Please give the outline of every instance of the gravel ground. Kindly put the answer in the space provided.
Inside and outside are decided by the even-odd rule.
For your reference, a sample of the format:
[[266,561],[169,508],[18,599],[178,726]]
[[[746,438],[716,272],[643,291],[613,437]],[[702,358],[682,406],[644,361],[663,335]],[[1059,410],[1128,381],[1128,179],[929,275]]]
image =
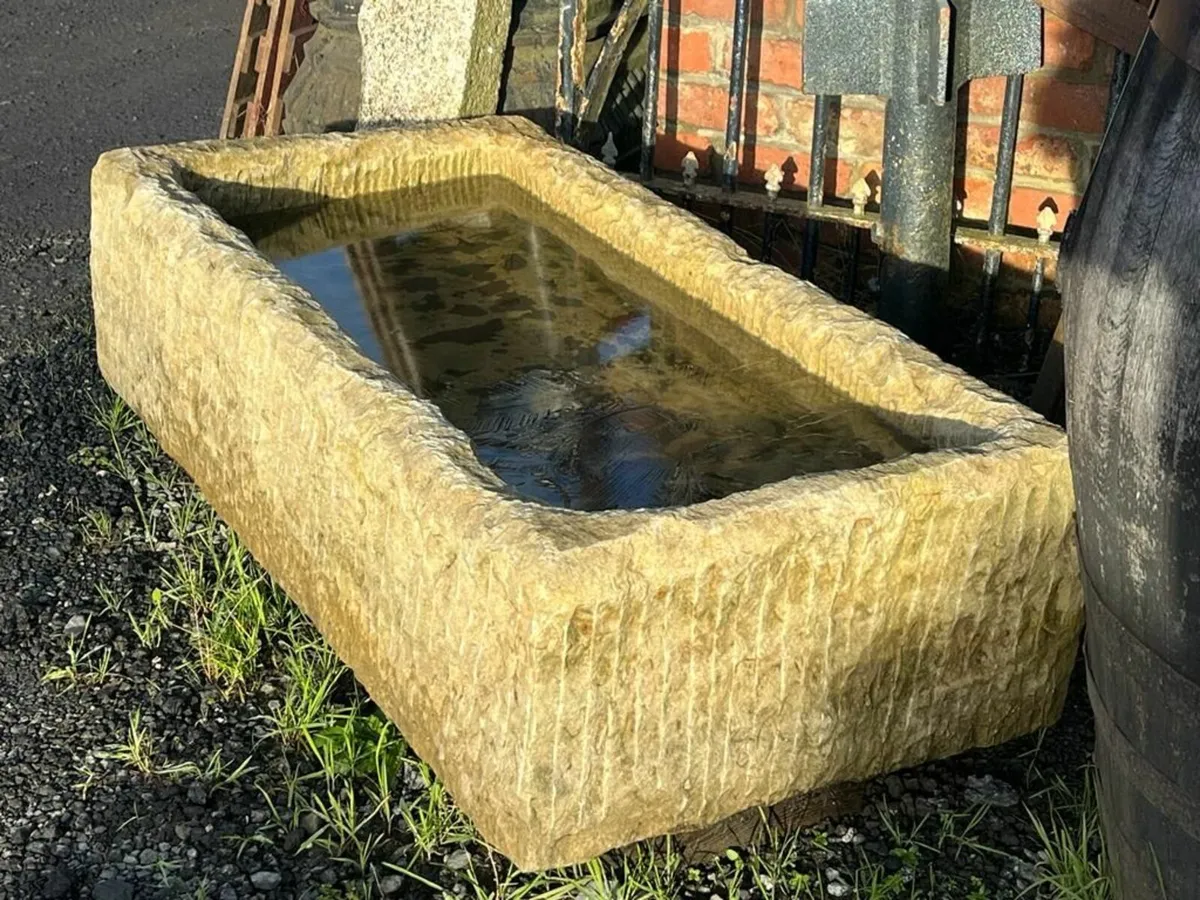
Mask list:
[[[187,480],[145,446],[145,476],[131,484],[105,463],[112,446],[94,411],[112,408],[94,361],[89,308],[86,177],[97,153],[109,146],[208,136],[216,130],[241,4],[238,0],[41,0],[0,9],[0,275],[0,898],[349,897],[369,894],[518,896],[512,884],[535,884],[579,897],[640,896],[734,897],[775,896],[1010,898],[1055,871],[1029,812],[1053,826],[1052,803],[1074,817],[1092,740],[1086,699],[1076,683],[1061,725],[1041,735],[881,779],[869,786],[865,812],[788,837],[781,845],[688,867],[655,863],[634,879],[626,856],[540,882],[507,882],[506,868],[429,798],[436,795],[416,761],[406,755],[390,807],[356,832],[360,853],[329,844],[327,823],[294,775],[315,765],[269,727],[292,683],[284,670],[289,647],[263,645],[260,667],[235,691],[199,670],[187,622],[169,627],[148,645],[139,635],[176,552],[188,540],[159,521],[146,527],[146,510],[179,510],[192,496]],[[437,841],[424,849],[411,818],[421,808],[445,813]],[[351,765],[338,785],[369,781]],[[355,695],[343,680],[329,703]],[[652,870],[668,886],[642,890]],[[356,785],[337,796],[363,796]]]

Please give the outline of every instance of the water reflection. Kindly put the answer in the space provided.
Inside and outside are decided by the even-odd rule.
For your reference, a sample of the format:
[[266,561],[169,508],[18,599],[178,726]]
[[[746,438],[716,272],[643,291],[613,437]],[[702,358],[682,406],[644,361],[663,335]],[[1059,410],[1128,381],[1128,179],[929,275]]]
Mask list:
[[823,382],[720,317],[647,274],[635,291],[605,275],[606,259],[582,254],[527,212],[499,203],[452,214],[382,239],[341,240],[341,246],[277,262],[283,271],[311,292],[365,353],[386,367],[469,436],[478,456],[519,496],[552,505],[585,510],[676,506],[718,497],[801,474],[866,466],[914,449],[870,412],[839,397]]

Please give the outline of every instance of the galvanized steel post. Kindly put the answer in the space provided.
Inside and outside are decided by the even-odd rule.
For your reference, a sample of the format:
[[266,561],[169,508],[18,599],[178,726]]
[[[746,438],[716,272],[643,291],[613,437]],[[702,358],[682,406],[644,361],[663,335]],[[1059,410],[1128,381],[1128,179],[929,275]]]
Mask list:
[[[924,97],[912,79],[897,79],[886,107],[883,158],[883,182],[876,242],[887,257],[882,274],[878,315],[923,343],[930,338],[935,300],[941,296],[949,268],[953,211],[953,178],[957,109],[955,103],[934,104]],[[898,68],[915,65],[918,50],[915,39],[897,42],[910,48],[898,53]]]

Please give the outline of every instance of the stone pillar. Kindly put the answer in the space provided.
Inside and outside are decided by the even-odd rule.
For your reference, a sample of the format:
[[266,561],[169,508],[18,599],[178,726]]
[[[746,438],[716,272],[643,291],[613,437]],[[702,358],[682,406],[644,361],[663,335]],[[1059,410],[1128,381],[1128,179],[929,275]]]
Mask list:
[[376,127],[407,122],[457,118],[494,113],[498,109],[502,68],[511,20],[511,0],[363,0],[358,20],[362,43],[362,87],[359,127]]

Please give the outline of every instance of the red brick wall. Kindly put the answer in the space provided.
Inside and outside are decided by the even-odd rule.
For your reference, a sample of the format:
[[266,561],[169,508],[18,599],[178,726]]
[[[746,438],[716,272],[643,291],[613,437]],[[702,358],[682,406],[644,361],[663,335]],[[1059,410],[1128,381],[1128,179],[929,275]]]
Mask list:
[[[1047,12],[1044,25],[1044,67],[1026,76],[1009,221],[1032,228],[1039,208],[1050,198],[1058,208],[1060,228],[1081,194],[1102,134],[1114,50]],[[660,131],[655,164],[676,172],[686,151],[694,149],[705,170],[710,153],[723,149],[734,0],[667,0],[667,20],[664,25],[659,105]],[[761,184],[764,171],[775,162],[785,170],[785,190],[807,185],[813,100],[800,92],[803,0],[752,0],[753,17],[749,44],[741,180]],[[1003,77],[976,80],[964,88],[970,113],[960,126],[957,192],[966,218],[985,219],[989,211],[1004,84]],[[859,178],[882,175],[883,102],[874,97],[844,96],[826,174],[826,193],[844,197]]]

